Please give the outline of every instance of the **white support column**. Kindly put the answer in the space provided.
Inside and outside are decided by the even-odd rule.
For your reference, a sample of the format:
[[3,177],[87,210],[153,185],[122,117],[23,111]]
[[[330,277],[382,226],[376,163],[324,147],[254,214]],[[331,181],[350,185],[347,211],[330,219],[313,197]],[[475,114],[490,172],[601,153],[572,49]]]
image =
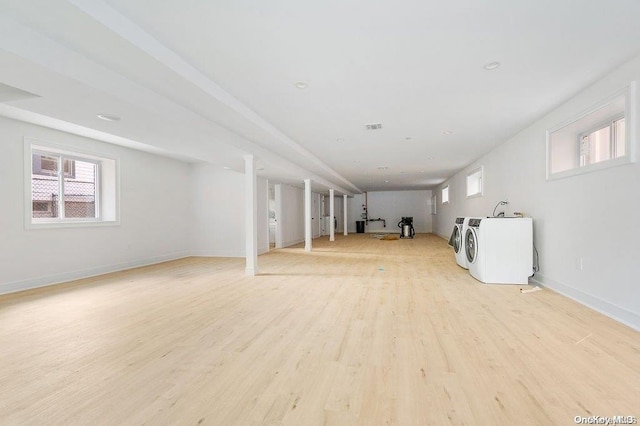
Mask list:
[[347,217],[348,217],[347,212],[347,205],[348,197],[345,193],[343,196],[343,210],[344,220],[343,218],[344,223],[343,228],[343,232],[344,236],[348,236],[348,232]]
[[304,196],[305,204],[305,242],[305,251],[311,251],[312,247],[312,236],[311,205],[311,179],[304,179],[305,187],[305,198]]
[[282,186],[283,185],[279,184],[274,185],[275,197],[275,215],[276,221],[275,244],[275,248],[283,248],[283,229],[284,223],[282,219],[282,212],[283,208],[282,197]]
[[330,241],[335,241],[335,225],[334,216],[335,212],[334,210],[335,206],[334,193],[334,189],[330,189],[329,191],[330,203],[330,227],[329,225],[330,233]]
[[245,241],[246,263],[245,272],[247,276],[253,276],[258,273],[257,246],[257,182],[254,158],[254,155],[244,155],[245,165]]

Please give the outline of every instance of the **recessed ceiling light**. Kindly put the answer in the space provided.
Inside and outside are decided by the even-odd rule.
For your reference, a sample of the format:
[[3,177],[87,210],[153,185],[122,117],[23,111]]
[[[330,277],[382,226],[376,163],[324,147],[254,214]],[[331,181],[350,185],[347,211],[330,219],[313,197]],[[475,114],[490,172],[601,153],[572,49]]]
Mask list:
[[231,170],[231,167],[227,166],[223,166],[223,169],[226,170]]
[[485,70],[494,70],[500,67],[501,63],[499,62],[492,62],[485,64],[484,67]]
[[409,137],[405,137],[405,140],[410,140],[413,138]]
[[443,130],[441,133],[444,135],[450,135],[454,132],[452,130],[446,129],[448,130]]
[[307,83],[303,81],[299,81],[295,83],[295,86],[300,89],[306,89],[308,87],[308,83]]
[[120,119],[120,117],[114,115],[102,114],[97,114],[97,117],[103,120],[108,121],[119,121]]
[[337,142],[341,142],[340,143],[344,142],[344,138],[337,138]]
[[384,170],[388,169],[388,166],[378,166],[377,169],[380,170]]
[[386,183],[390,183],[390,181],[388,180],[383,181]]

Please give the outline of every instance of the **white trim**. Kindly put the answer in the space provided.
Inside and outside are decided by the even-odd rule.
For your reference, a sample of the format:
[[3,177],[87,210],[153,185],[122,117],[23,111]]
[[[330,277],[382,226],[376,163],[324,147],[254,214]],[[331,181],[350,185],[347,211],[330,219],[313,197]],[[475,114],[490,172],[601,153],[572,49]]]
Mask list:
[[190,251],[189,256],[192,257],[217,257],[240,258],[244,258],[246,253],[242,250],[218,249],[214,250],[200,250]]
[[110,265],[69,272],[60,274],[50,275],[19,281],[0,284],[0,295],[60,284],[80,279],[88,278],[105,274],[145,266],[156,264],[188,257],[191,257],[189,253],[185,251],[171,254],[146,258]]
[[534,278],[530,278],[530,281],[540,286],[545,287],[565,296],[598,312],[606,316],[624,324],[636,330],[640,331],[640,314],[628,310],[606,301],[602,299],[549,278],[537,272]]
[[282,248],[289,247],[291,246],[300,244],[305,242],[305,241],[304,237],[303,239],[292,240],[283,242]]

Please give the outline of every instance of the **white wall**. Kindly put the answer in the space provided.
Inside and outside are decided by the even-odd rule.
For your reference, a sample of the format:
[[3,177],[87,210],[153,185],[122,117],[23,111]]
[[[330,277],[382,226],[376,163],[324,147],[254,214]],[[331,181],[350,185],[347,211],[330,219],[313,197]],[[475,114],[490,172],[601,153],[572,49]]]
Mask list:
[[304,241],[304,190],[284,184],[281,185],[282,203],[282,210],[278,225],[282,227],[283,237],[283,247],[285,247],[300,243]]
[[352,233],[356,233],[356,221],[363,220],[361,216],[363,212],[364,196],[363,194],[354,194],[354,198],[348,198],[347,205],[347,209],[348,221],[347,225],[348,232]]
[[[220,167],[206,164],[193,165],[190,185],[193,210],[192,208],[191,250],[194,255],[201,256],[245,257],[245,251],[244,174],[222,169]],[[257,182],[258,235],[258,254],[268,251],[268,211],[267,180],[258,177]]]
[[[367,211],[370,219],[382,218],[386,220],[386,227],[383,226],[383,222],[369,222],[365,228],[365,232],[399,232],[398,223],[403,216],[412,216],[414,220],[414,228],[417,233],[432,233],[431,199],[432,191],[428,190],[413,190],[411,191],[379,191],[367,193]],[[355,221],[361,220],[362,206],[364,199],[362,195],[356,195],[353,199],[349,199],[349,231],[356,232]]]
[[[189,254],[189,232],[190,200],[188,190],[190,165],[186,163],[29,124],[0,117],[0,196],[2,212],[0,216],[0,293],[10,292],[186,256]],[[120,176],[120,225],[96,227],[41,229],[24,229],[24,176],[23,172],[24,136],[88,152],[119,158]]]
[[[455,216],[488,216],[499,200],[508,200],[507,215],[519,210],[534,218],[534,241],[539,251],[541,270],[535,277],[536,281],[640,330],[640,244],[640,222],[637,218],[640,211],[640,165],[635,163],[547,182],[545,175],[545,131],[588,109],[634,80],[640,80],[640,58],[636,58],[609,74],[450,179],[437,189],[438,202],[434,228],[439,235],[449,238]],[[484,166],[484,197],[465,199],[464,187],[466,172],[480,165]],[[440,190],[447,183],[450,189],[450,205],[442,205]],[[583,270],[577,266],[582,258]]]

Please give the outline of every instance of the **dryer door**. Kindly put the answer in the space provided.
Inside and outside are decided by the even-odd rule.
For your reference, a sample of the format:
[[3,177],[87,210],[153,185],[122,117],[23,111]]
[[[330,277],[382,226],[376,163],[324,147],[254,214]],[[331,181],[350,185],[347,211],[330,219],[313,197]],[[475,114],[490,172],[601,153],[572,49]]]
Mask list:
[[455,253],[459,253],[462,247],[463,242],[462,241],[463,236],[461,234],[461,229],[457,224],[454,228],[453,235],[453,245]]
[[477,257],[477,236],[473,229],[469,228],[466,232],[465,238],[466,256],[469,263],[474,263]]

